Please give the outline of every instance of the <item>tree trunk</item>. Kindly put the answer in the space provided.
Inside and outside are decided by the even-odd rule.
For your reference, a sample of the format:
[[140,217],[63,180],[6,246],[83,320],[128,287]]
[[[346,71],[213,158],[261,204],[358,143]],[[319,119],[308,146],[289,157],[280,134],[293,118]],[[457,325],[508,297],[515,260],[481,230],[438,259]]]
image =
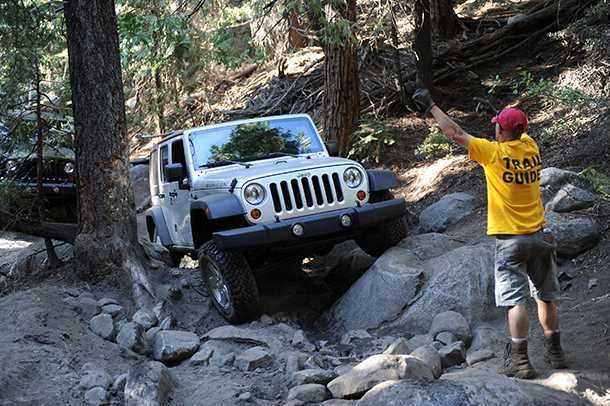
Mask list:
[[462,27],[458,18],[453,9],[451,0],[429,0],[430,6],[430,16],[434,34],[439,38],[444,39],[448,39],[452,38],[461,31]]
[[419,87],[425,87],[432,90],[433,83],[432,60],[431,35],[430,6],[430,0],[417,0],[415,7],[415,23],[416,27],[415,46],[415,50],[417,58],[417,66],[416,85]]
[[125,274],[130,273],[136,301],[144,306],[145,292],[153,296],[152,288],[143,276],[142,262],[144,255],[137,239],[136,216],[133,192],[129,176],[128,146],[115,7],[113,0],[71,0],[64,3],[64,12],[66,21],[71,85],[75,127],[75,146],[77,159],[79,211],[79,230],[74,243],[75,266],[82,278],[92,280],[112,276],[112,280],[121,285],[128,280]]
[[[350,139],[358,124],[360,112],[360,99],[359,78],[357,54],[357,47],[355,43],[355,36],[352,32],[349,38],[345,38],[338,42],[331,39],[323,42],[323,49],[325,58],[323,116],[323,126],[325,139],[337,140],[339,148],[339,152],[341,156],[347,155]],[[344,10],[333,10],[328,6],[326,16],[329,25],[339,19],[354,23],[356,19],[356,0],[348,0]]]
[[296,11],[292,11],[288,17],[289,23],[289,36],[288,34],[289,43],[292,48],[299,49],[303,48],[307,46],[308,40],[301,30],[303,29],[301,22],[300,22],[298,13]]

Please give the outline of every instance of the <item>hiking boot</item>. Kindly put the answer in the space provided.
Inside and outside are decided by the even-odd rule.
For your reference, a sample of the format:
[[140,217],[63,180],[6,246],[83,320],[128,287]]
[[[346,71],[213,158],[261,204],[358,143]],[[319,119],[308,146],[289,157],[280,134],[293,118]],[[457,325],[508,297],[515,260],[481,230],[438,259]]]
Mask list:
[[527,346],[527,341],[516,343],[511,341],[510,343],[507,343],[504,358],[504,366],[500,371],[500,373],[510,377],[513,377],[521,379],[531,379],[535,377],[536,373],[529,361]]
[[555,332],[549,337],[545,337],[545,352],[544,357],[545,361],[549,364],[555,369],[563,369],[567,368],[567,364],[564,353],[561,347],[560,340],[560,332]]

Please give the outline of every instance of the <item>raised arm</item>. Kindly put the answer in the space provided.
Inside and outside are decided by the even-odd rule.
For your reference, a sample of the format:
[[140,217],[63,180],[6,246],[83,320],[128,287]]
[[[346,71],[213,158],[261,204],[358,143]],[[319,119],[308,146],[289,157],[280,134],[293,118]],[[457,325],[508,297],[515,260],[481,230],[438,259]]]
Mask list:
[[434,103],[428,90],[426,89],[417,89],[413,96],[413,99],[420,108],[424,115],[431,113],[442,131],[446,136],[462,146],[468,148],[468,143],[470,135],[467,133]]

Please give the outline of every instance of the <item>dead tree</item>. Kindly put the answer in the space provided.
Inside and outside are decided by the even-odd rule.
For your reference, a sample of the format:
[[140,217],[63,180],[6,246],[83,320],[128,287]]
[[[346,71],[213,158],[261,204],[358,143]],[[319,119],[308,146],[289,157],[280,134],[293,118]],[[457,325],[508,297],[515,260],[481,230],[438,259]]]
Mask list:
[[431,90],[433,83],[432,58],[432,42],[431,29],[430,6],[430,0],[417,0],[415,6],[415,24],[416,28],[415,41],[415,51],[417,59],[416,64],[417,69],[416,74],[416,83],[418,87],[425,87]]
[[[356,40],[353,32],[346,38],[327,38],[322,41],[325,60],[323,112],[322,123],[325,139],[337,140],[339,148],[339,154],[343,156],[347,155],[350,139],[358,124],[360,112],[360,90]],[[326,8],[326,22],[327,26],[337,23],[341,20],[354,24],[356,20],[356,0],[347,0],[343,7],[334,9],[330,4]]]
[[124,100],[114,0],[71,0],[63,4],[67,31],[70,77],[75,127],[75,143],[78,178],[79,228],[74,243],[75,266],[82,278],[93,280],[109,277],[120,284],[131,279],[136,303],[142,307],[155,294],[143,268],[144,253],[137,240],[136,216],[133,192],[128,172],[129,167],[128,154],[129,149],[124,106]]
[[431,24],[433,33],[439,38],[444,39],[450,39],[462,31],[462,25],[459,19],[453,10],[452,1],[450,0],[429,0]]

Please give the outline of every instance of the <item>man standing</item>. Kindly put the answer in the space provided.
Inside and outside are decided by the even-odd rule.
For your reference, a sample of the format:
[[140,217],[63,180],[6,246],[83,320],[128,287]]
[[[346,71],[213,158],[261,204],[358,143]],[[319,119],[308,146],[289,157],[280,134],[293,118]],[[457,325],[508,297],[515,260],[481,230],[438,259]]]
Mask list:
[[539,181],[541,168],[541,160],[538,146],[534,140],[527,135],[527,119],[525,113],[515,108],[504,109],[491,120],[495,125],[495,142],[471,136],[435,105],[428,90],[419,88],[412,96],[424,115],[432,115],[445,135],[467,149],[469,158],[479,163],[483,168],[486,176],[488,204],[488,234],[496,237],[495,266],[495,292],[496,306],[508,308],[508,324],[512,340],[507,346],[506,360],[502,373],[519,378],[528,379],[535,377],[536,373],[529,360],[527,348],[529,321],[525,305],[529,290],[537,305],[538,315],[545,337],[545,360],[554,368],[566,368],[566,361],[560,342],[559,322],[556,302],[560,294],[559,285],[555,269],[555,243],[551,233],[543,230],[544,210],[541,198]]

